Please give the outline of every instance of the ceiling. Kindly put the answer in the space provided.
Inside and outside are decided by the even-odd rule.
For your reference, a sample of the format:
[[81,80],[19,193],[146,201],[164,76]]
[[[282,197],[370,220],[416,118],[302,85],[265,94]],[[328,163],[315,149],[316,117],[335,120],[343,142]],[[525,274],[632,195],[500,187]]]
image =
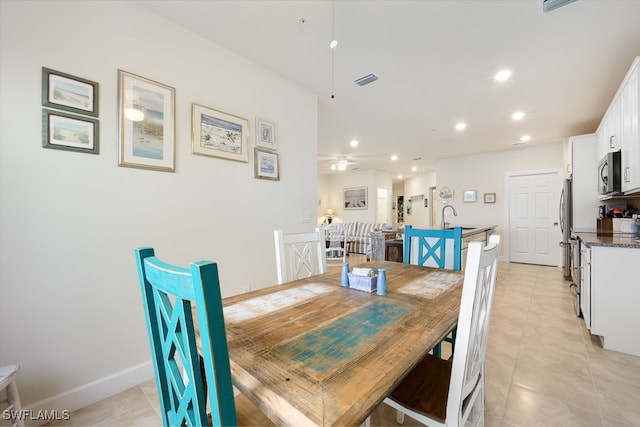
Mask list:
[[[640,0],[579,0],[547,14],[540,13],[537,0],[393,1],[287,1],[264,0],[204,1],[141,0],[136,3],[178,23],[318,95],[318,173],[333,173],[330,168],[342,154],[350,161],[347,171],[376,169],[393,174],[394,182],[435,169],[437,159],[482,152],[517,149],[525,145],[559,142],[572,135],[594,132],[632,61],[640,52]],[[380,79],[360,88],[354,80],[372,72]],[[512,78],[505,82],[494,81],[494,73],[505,68],[512,70]],[[514,111],[523,111],[526,117],[516,122],[510,117]],[[334,26],[338,47],[332,51],[329,47]],[[453,129],[459,120],[468,124],[464,132]],[[526,144],[514,145],[525,134],[532,138]],[[354,138],[360,143],[356,149],[349,144]]]

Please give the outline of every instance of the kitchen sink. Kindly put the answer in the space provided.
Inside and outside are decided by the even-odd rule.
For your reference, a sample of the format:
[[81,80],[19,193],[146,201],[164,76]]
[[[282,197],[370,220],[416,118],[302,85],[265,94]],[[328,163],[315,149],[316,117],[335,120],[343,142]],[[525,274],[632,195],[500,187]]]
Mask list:
[[[463,230],[471,230],[477,228],[475,227],[471,227],[461,226],[460,228]],[[446,229],[452,229],[457,228],[454,226],[450,226],[448,227],[444,228]]]

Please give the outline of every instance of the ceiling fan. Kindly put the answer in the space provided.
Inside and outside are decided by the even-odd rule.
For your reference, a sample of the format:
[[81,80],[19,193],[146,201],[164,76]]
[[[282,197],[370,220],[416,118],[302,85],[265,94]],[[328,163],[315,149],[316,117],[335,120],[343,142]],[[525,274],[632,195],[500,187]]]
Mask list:
[[358,163],[348,160],[346,156],[337,156],[335,160],[335,161],[332,162],[330,166],[331,170],[345,171],[346,170],[348,165],[354,165]]

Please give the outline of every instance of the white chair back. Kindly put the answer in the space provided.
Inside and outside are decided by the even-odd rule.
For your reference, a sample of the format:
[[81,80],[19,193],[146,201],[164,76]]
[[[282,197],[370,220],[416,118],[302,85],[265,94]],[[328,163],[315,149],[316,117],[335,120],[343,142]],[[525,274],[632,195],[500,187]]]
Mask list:
[[326,263],[327,266],[341,266],[346,260],[348,245],[346,229],[344,225],[335,223],[324,227]]
[[446,414],[446,425],[482,425],[484,418],[484,369],[489,323],[496,278],[500,239],[499,235],[492,235],[487,246],[483,249],[481,242],[469,243],[458,323],[455,352],[453,358]]
[[317,227],[315,232],[285,234],[282,230],[274,230],[276,259],[278,283],[279,284],[323,273],[326,271],[325,240],[321,231]]

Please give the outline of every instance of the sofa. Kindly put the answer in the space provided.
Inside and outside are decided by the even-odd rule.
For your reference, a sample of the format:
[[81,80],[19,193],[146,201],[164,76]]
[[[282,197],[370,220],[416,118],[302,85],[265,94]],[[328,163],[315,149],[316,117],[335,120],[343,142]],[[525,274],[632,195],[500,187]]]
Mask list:
[[365,254],[369,260],[371,256],[371,232],[382,230],[385,225],[389,228],[389,224],[375,223],[370,223],[355,222],[351,223],[345,223],[343,224],[346,229],[347,236],[347,240],[349,243],[349,252],[354,253]]

